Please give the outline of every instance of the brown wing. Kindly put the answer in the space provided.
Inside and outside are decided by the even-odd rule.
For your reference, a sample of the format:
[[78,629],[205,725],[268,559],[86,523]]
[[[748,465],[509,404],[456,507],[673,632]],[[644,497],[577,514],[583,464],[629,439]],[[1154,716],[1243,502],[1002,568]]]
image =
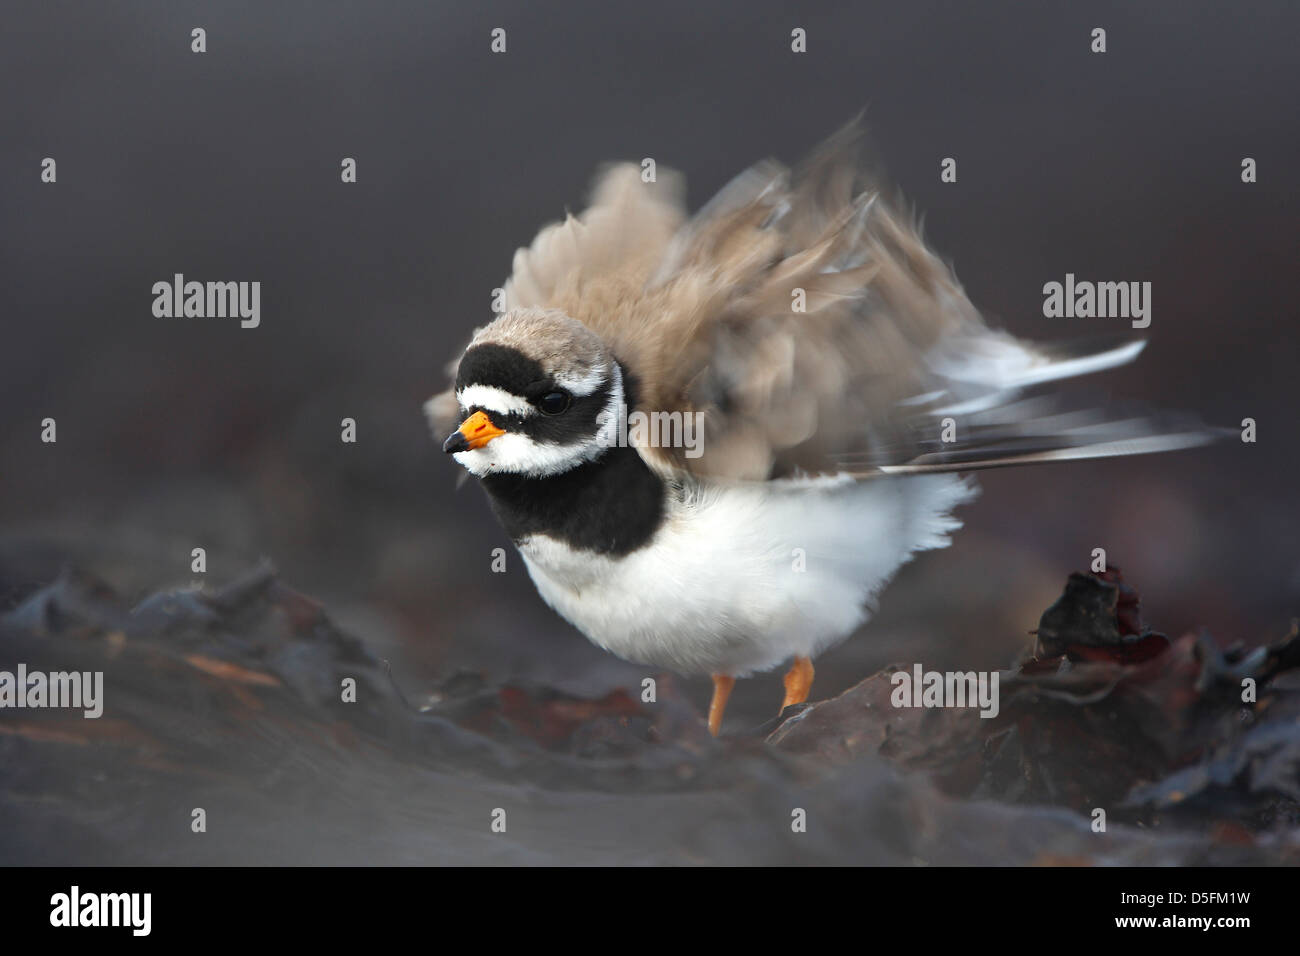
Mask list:
[[860,448],[867,426],[899,399],[917,394],[926,376],[917,358],[944,336],[979,318],[941,262],[928,251],[909,222],[863,179],[856,156],[860,135],[856,123],[837,134],[794,174],[774,162],[760,164],[740,175],[688,222],[682,206],[680,180],[671,173],[647,184],[636,166],[613,166],[600,177],[591,205],[582,216],[545,228],[529,249],[518,252],[507,288],[507,308],[526,306],[562,309],[601,336],[638,379],[640,410],[704,414],[704,456],[691,460],[682,449],[642,449],[657,465],[716,476],[764,478],[792,467],[820,468],[832,453]]
[[[915,225],[863,170],[860,158],[862,135],[856,121],[839,132],[793,172],[769,161],[742,173],[688,221],[679,177],[660,170],[657,182],[647,182],[636,165],[611,166],[600,176],[589,209],[543,230],[530,248],[517,252],[506,288],[506,306],[562,309],[601,336],[638,380],[638,410],[703,415],[703,455],[692,459],[683,448],[641,447],[641,453],[656,467],[715,477],[759,480],[801,471],[850,470],[863,475],[882,474],[928,456],[932,471],[1001,464],[1007,427],[1016,430],[1016,458],[1092,443],[1092,436],[1113,447],[1116,438],[1093,422],[1081,438],[1045,432],[1052,416],[1039,423],[1021,416],[1017,402],[1024,388],[1129,361],[1142,344],[1109,342],[1094,348],[1037,349],[986,326],[947,266],[926,247]],[[944,420],[961,416],[956,435],[966,454],[957,462],[950,448],[943,463],[934,458]]]

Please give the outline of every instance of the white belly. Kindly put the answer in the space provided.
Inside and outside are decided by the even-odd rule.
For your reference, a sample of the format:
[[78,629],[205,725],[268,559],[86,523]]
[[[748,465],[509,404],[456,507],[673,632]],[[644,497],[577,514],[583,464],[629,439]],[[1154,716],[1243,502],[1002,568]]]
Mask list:
[[533,535],[519,543],[525,562],[542,598],[596,644],[627,660],[686,674],[724,674],[739,676],[770,669],[795,656],[813,656],[850,635],[865,619],[874,596],[914,551],[947,546],[949,534],[961,526],[950,510],[976,496],[975,486],[950,474],[855,481],[845,477],[695,487],[670,503],[665,521],[650,544],[620,559],[575,550],[544,535]]

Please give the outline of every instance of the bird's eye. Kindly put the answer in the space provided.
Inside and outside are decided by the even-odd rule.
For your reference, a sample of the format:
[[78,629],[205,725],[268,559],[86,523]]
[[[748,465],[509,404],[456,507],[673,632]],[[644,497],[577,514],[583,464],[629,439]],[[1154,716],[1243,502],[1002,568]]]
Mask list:
[[557,390],[546,394],[537,400],[537,404],[542,413],[546,415],[557,415],[565,411],[570,406],[571,396],[565,391]]

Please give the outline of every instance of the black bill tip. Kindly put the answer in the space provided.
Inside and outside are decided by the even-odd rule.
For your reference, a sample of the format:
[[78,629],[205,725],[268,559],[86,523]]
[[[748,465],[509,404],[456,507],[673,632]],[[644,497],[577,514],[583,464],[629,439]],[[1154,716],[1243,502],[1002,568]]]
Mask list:
[[443,451],[449,454],[469,450],[469,446],[468,441],[461,431],[457,430],[447,437],[443,444]]

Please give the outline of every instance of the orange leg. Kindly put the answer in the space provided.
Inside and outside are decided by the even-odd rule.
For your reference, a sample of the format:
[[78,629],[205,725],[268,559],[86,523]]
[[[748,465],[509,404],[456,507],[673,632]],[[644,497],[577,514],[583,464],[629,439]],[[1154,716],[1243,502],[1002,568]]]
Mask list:
[[726,706],[730,695],[735,683],[735,678],[722,675],[713,675],[714,688],[709,710],[708,722],[710,731],[713,736],[718,736]]
[[809,695],[814,677],[814,669],[810,658],[804,657],[796,657],[792,666],[784,677],[785,695],[782,709],[797,704],[805,702]]

